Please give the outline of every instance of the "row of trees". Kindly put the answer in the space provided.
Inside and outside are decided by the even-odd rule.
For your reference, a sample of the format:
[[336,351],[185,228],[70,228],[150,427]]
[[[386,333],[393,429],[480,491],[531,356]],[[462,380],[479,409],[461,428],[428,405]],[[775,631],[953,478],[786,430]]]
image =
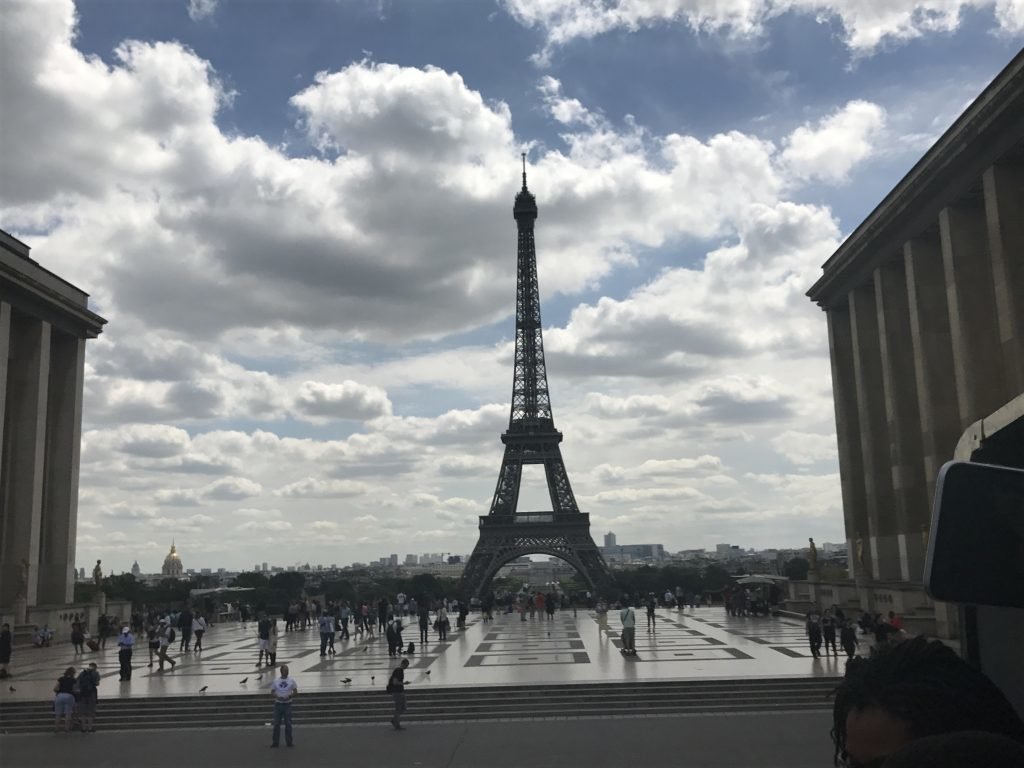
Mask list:
[[[240,600],[251,605],[254,609],[282,613],[290,602],[304,593],[315,593],[327,600],[355,602],[386,596],[392,598],[400,592],[418,598],[425,596],[434,598],[455,595],[458,580],[425,574],[408,577],[392,576],[365,569],[340,578],[325,578],[317,584],[307,584],[307,574],[296,572],[281,572],[269,576],[255,572],[240,573],[230,586],[251,589]],[[613,572],[619,593],[661,595],[667,590],[674,592],[677,586],[690,593],[717,593],[735,581],[736,576],[717,564],[699,568],[676,565],[648,566]],[[130,573],[106,577],[103,581],[103,589],[109,599],[130,601],[137,607],[144,605],[153,607],[179,605],[188,597],[191,589],[217,587],[216,577],[196,576],[191,581],[167,579],[152,585],[136,580]],[[794,558],[784,567],[785,575],[792,579],[805,579],[809,564],[804,558]],[[516,579],[498,579],[492,584],[495,591],[516,592],[525,585]],[[75,601],[88,602],[94,598],[96,587],[91,584],[77,584]],[[581,594],[587,591],[587,585],[577,576],[561,584],[564,592]]]

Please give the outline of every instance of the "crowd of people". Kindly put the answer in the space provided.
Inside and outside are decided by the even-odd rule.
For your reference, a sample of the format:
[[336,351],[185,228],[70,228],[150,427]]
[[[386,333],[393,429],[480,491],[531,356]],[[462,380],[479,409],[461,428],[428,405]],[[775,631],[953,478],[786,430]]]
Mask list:
[[805,629],[812,657],[820,658],[824,647],[824,655],[840,656],[838,648],[842,648],[848,660],[857,656],[860,645],[859,628],[863,635],[873,636],[873,647],[877,649],[907,638],[902,617],[890,610],[886,620],[878,613],[872,614],[865,611],[856,623],[836,604],[830,608],[820,612],[814,608],[806,614]]

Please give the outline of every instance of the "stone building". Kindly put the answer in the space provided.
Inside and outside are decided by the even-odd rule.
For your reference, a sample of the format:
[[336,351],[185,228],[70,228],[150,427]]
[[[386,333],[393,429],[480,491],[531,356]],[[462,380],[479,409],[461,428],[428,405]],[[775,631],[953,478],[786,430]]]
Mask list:
[[176,546],[173,541],[170,550],[164,561],[161,572],[162,576],[170,578],[182,578],[184,574],[184,570],[182,562],[179,555],[176,550]]
[[[859,600],[876,610],[928,611],[931,606],[920,587],[935,480],[942,464],[951,459],[963,431],[1024,391],[1024,51],[995,78],[823,266],[823,275],[807,293],[827,314],[842,490],[850,573],[861,587]],[[841,602],[838,590],[820,600]]]
[[28,246],[0,230],[0,613],[24,616],[34,606],[64,606],[74,599],[77,511],[85,342],[101,333],[105,320],[88,309],[88,295],[31,259]]

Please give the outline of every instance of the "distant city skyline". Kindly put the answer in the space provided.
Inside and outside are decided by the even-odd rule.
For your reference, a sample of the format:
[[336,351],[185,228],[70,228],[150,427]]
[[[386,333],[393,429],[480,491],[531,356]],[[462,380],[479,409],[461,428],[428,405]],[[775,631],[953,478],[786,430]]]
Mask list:
[[[92,307],[110,322],[86,351],[76,564],[152,570],[174,537],[186,563],[245,569],[258,562],[366,562],[404,550],[470,552],[494,492],[508,417],[516,266],[512,203],[525,150],[539,209],[537,247],[551,396],[573,491],[597,538],[614,529],[623,544],[661,543],[670,552],[734,542],[759,548],[844,539],[825,316],[804,295],[835,248],[1020,48],[1024,24],[1002,4],[969,0],[947,14],[916,0],[892,0],[885,13],[829,0],[783,12],[759,0],[734,13],[707,2],[675,14],[659,3],[635,2],[635,19],[604,2],[577,16],[568,0],[483,3],[207,3],[190,15],[187,0],[16,1],[2,4],[5,143],[42,150],[1,153],[0,226],[29,245],[38,264],[89,292]],[[526,472],[519,509],[551,509],[542,475]]]

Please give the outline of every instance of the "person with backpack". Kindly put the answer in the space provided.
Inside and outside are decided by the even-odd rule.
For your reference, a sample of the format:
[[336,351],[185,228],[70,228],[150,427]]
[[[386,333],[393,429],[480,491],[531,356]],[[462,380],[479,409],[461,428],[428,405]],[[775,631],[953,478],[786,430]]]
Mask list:
[[100,676],[95,661],[80,672],[75,684],[77,691],[77,704],[82,734],[95,731],[94,723],[98,700],[98,686],[100,682]]
[[400,723],[401,716],[406,710],[406,696],[404,690],[404,671],[409,667],[409,660],[406,658],[401,661],[399,666],[393,670],[386,686],[386,691],[391,694],[394,702],[394,715],[390,722],[396,730],[402,730],[403,728]]
[[158,640],[159,644],[158,651],[159,672],[164,672],[164,663],[170,663],[172,672],[176,666],[176,662],[168,656],[168,649],[175,640],[175,631],[167,617],[161,619],[160,626],[158,633]]
[[621,637],[623,653],[629,655],[636,655],[635,640],[635,626],[636,622],[635,611],[628,600],[620,613],[620,620],[622,624],[622,633]]
[[399,643],[399,634],[396,625],[397,623],[394,619],[388,622],[385,634],[387,640],[389,657],[396,657],[400,648]]

